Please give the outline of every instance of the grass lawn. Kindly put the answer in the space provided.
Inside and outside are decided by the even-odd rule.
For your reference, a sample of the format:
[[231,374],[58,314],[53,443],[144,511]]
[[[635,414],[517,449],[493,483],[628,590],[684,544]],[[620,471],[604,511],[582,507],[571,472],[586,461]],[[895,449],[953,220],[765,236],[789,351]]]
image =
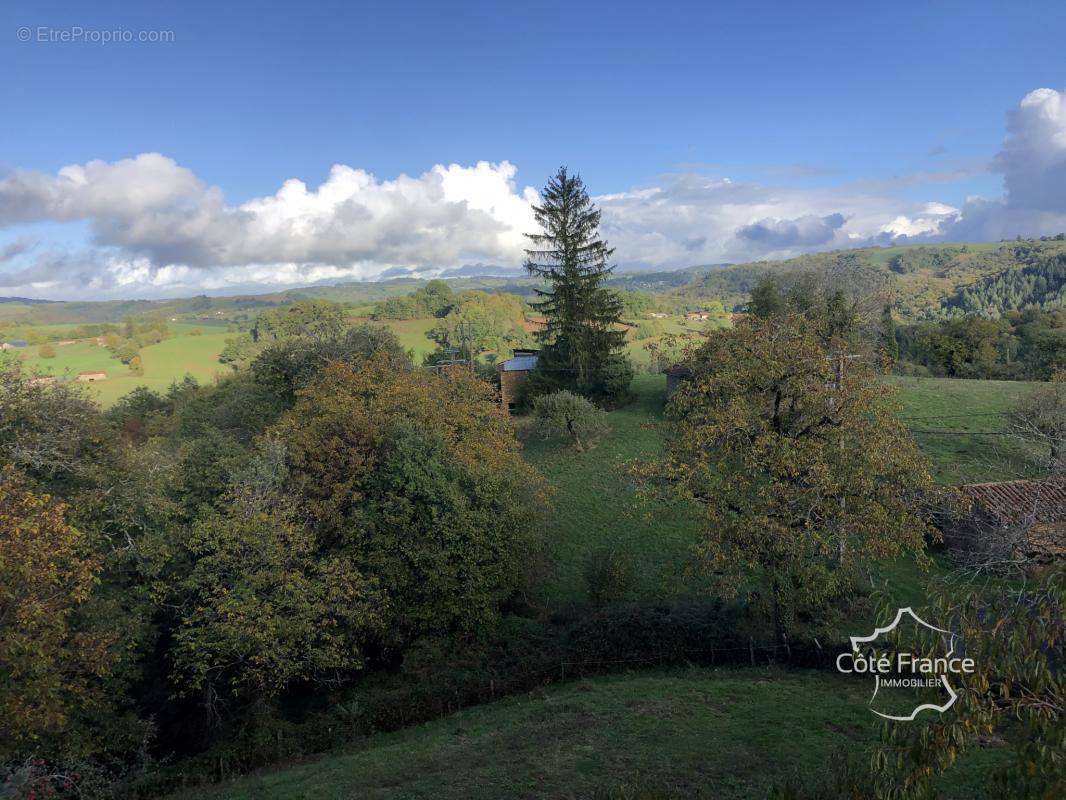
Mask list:
[[[621,675],[580,681],[470,709],[434,722],[375,737],[293,767],[184,793],[179,797],[224,800],[319,800],[323,798],[362,800],[464,800],[468,798],[588,798],[600,791],[638,784],[664,791],[717,799],[764,798],[770,787],[796,770],[808,778],[824,774],[832,751],[840,746],[858,754],[877,742],[878,718],[867,710],[868,682],[828,673],[769,669],[688,670]],[[948,797],[982,797],[974,762],[987,761],[987,754],[978,752],[947,773]]]
[[593,553],[602,548],[616,547],[632,556],[639,573],[638,596],[661,596],[664,586],[682,588],[684,567],[695,539],[696,519],[692,508],[643,503],[637,496],[635,484],[628,473],[627,461],[655,456],[661,449],[661,437],[654,424],[661,421],[665,382],[662,375],[639,375],[633,383],[635,402],[609,414],[610,430],[593,449],[580,453],[567,446],[532,438],[527,441],[523,455],[540,470],[552,486],[554,511],[545,528],[552,574],[545,587],[548,602],[580,601],[585,597],[584,569]]

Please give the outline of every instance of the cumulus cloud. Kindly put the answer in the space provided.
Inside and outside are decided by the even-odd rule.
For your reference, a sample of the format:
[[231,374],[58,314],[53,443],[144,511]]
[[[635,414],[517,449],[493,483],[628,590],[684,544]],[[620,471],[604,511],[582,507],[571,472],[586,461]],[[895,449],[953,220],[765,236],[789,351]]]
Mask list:
[[177,165],[173,160],[156,153],[149,153],[111,163],[95,160],[83,165],[65,166],[54,177],[33,172],[16,172],[0,180],[0,225],[48,220],[64,222],[85,219],[132,219],[188,201],[196,201],[204,195],[204,187],[190,171]]
[[827,244],[833,240],[836,231],[843,226],[845,219],[839,212],[822,217],[808,214],[792,220],[769,218],[741,227],[736,233],[739,238],[774,249],[797,247],[815,247]]
[[1007,132],[1002,149],[993,159],[992,168],[1003,176],[1004,194],[1002,198],[970,197],[958,214],[938,229],[939,239],[979,240],[1011,238],[1017,235],[1034,236],[1053,234],[1066,231],[1066,92],[1042,87],[1027,94],[1007,116]]
[[[534,230],[535,189],[516,186],[517,168],[510,162],[438,165],[420,175],[381,179],[353,166],[336,165],[317,188],[291,178],[273,194],[232,205],[221,192],[163,154],[149,153],[111,163],[97,161],[64,167],[53,175],[19,170],[0,178],[0,229],[43,223],[82,223],[90,233],[82,249],[53,251],[20,238],[0,246],[0,286],[8,292],[58,297],[171,295],[204,291],[233,291],[402,274],[427,275],[519,269],[527,232]],[[671,269],[697,264],[788,257],[810,251],[901,241],[978,240],[1066,231],[1066,92],[1038,88],[1009,112],[1004,145],[989,167],[1004,176],[1001,198],[970,197],[960,209],[936,201],[914,202],[901,196],[959,176],[920,175],[833,186],[763,185],[692,173],[666,175],[649,185],[594,198],[603,212],[603,230],[622,268]]]
[[1003,148],[994,161],[995,169],[1004,175],[1005,202],[1009,207],[1050,211],[1066,212],[1066,93],[1044,88],[1030,92],[1008,116],[1008,134]]

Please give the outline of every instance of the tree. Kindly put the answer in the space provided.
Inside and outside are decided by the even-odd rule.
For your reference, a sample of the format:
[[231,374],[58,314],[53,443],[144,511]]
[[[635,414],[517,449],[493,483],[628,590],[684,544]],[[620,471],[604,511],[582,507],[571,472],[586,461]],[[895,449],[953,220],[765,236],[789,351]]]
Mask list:
[[325,300],[301,300],[289,306],[263,312],[257,319],[251,333],[253,341],[275,341],[297,336],[311,338],[335,339],[342,334],[347,324],[345,310],[340,304]]
[[534,398],[533,411],[539,432],[546,438],[557,436],[563,436],[571,439],[577,450],[582,451],[593,442],[594,438],[606,429],[606,413],[581,395],[576,395],[566,390],[560,391]]
[[527,235],[532,245],[527,251],[525,267],[530,275],[543,279],[549,284],[547,289],[534,289],[538,298],[531,305],[544,316],[545,326],[536,335],[542,347],[537,369],[543,384],[575,390],[579,393],[615,401],[619,400],[618,387],[604,387],[602,372],[624,359],[625,331],[620,325],[623,305],[617,294],[603,285],[614,269],[608,263],[613,250],[599,236],[600,211],[593,205],[579,176],[569,174],[565,167],[561,167],[542,192],[542,204],[534,207],[535,219],[543,232]]
[[292,336],[268,345],[251,363],[251,371],[258,382],[266,386],[291,405],[297,391],[314,381],[328,364],[342,362],[357,365],[362,363],[375,353],[386,352],[391,356],[402,359],[406,357],[394,333],[384,326],[365,324],[353,328],[312,336]]
[[406,362],[380,352],[360,366],[334,362],[300,396],[294,408],[268,433],[286,448],[288,472],[287,490],[315,532],[317,553],[348,557],[357,569],[377,582],[391,610],[388,623],[392,643],[399,645],[419,636],[472,635],[496,618],[500,603],[519,587],[537,540],[539,509],[545,504],[543,480],[522,460],[511,419],[498,408],[492,386],[464,372],[442,375],[414,369]]
[[[865,783],[871,795],[879,798],[932,797],[935,779],[970,749],[997,738],[1013,756],[991,760],[987,783],[996,797],[1059,798],[1066,783],[1066,690],[1063,685],[1061,655],[1066,647],[1066,629],[1062,623],[1066,601],[1066,572],[1061,565],[1054,565],[1022,583],[984,583],[968,586],[956,579],[937,588],[927,618],[951,621],[951,628],[974,663],[974,672],[959,674],[958,699],[948,712],[933,717],[924,725],[893,723],[884,728],[882,749],[875,757],[875,780]],[[934,632],[926,631],[926,639],[935,638]]]
[[764,275],[751,290],[751,297],[748,307],[749,313],[761,318],[767,318],[781,314],[785,309],[785,302],[781,294],[780,288],[775,277],[771,275]]
[[1066,370],[1059,370],[1052,377],[1050,382],[1034,389],[1015,406],[1010,415],[1010,428],[1019,435],[1046,449],[1048,456],[1047,466],[1050,471],[1056,473],[1066,472]]
[[702,504],[706,520],[698,549],[705,568],[718,575],[728,593],[743,590],[771,614],[777,634],[784,634],[804,612],[822,606],[851,589],[862,565],[908,553],[924,560],[925,521],[914,511],[918,493],[931,483],[926,465],[875,375],[860,363],[835,360],[802,317],[787,315],[764,320],[755,319],[711,336],[694,355],[694,377],[678,391],[667,410],[673,426],[661,475],[683,495]]
[[72,752],[88,744],[70,739],[70,732],[78,714],[103,704],[97,682],[108,674],[114,660],[109,650],[111,638],[84,625],[77,615],[90,599],[102,562],[91,554],[86,537],[65,521],[65,506],[48,495],[36,493],[25,476],[9,466],[0,469],[0,720],[0,762],[23,757],[33,752]]
[[69,492],[92,483],[101,466],[114,461],[118,448],[111,431],[97,408],[80,387],[69,383],[39,384],[23,371],[19,363],[0,361],[0,460],[16,466],[29,477],[68,499]]
[[273,698],[295,680],[333,681],[364,666],[366,642],[382,630],[385,606],[374,584],[348,559],[338,555],[317,557],[314,536],[283,516],[258,512],[240,513],[239,505],[233,514],[207,513],[197,520],[186,544],[192,567],[178,586],[184,612],[174,635],[174,678],[182,694],[199,694],[209,726],[220,721],[222,704],[234,698],[240,701]]
[[490,293],[478,291],[471,291],[461,295],[448,313],[426,335],[443,347],[461,348],[462,356],[476,359],[478,355],[486,351],[494,351],[501,354],[516,347],[530,346],[534,340],[525,327],[525,306],[517,296],[506,293]]

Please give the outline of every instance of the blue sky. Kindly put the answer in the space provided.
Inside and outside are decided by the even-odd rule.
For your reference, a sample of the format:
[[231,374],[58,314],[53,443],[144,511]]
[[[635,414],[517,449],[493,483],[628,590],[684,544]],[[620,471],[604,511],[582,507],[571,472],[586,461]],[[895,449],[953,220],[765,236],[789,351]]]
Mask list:
[[[55,176],[59,168],[158,153],[225,198],[217,216],[274,193],[291,178],[315,191],[337,163],[367,172],[380,182],[424,175],[436,165],[513,164],[506,176],[519,199],[563,162],[579,169],[594,195],[638,197],[640,191],[662,191],[671,198],[690,195],[702,178],[713,183],[703,202],[687,204],[691,231],[665,230],[633,205],[608,213],[621,244],[639,221],[632,257],[618,253],[624,264],[677,267],[705,221],[708,245],[690,249],[695,260],[757,256],[779,257],[877,234],[873,206],[854,198],[883,197],[886,221],[900,212],[910,221],[928,212],[907,205],[934,203],[960,210],[974,194],[1000,202],[1005,174],[988,166],[1004,146],[1008,115],[1035,89],[1066,90],[1066,3],[768,3],[389,3],[304,2],[297,4],[54,2],[6,2],[0,10],[0,71],[5,125],[0,126],[0,181],[15,175]],[[92,203],[85,212],[0,213],[0,254],[16,240],[28,246],[0,270],[24,275],[19,288],[62,294],[71,288],[48,287],[42,258],[84,278],[90,263],[122,258],[145,266],[146,281],[120,284],[136,291],[176,291],[218,280],[222,270],[274,263],[272,254],[208,244],[176,248],[129,233],[138,222]],[[280,247],[277,263],[314,265],[287,278],[372,277],[376,269],[512,262],[510,245],[483,246],[480,227],[462,247],[379,252],[369,240],[337,249]],[[797,246],[761,253],[722,238],[764,219],[809,227],[833,212],[852,220],[825,242],[819,233],[796,237]],[[40,39],[79,26],[85,30],[173,31],[171,43],[59,42]],[[721,184],[762,189],[732,230],[720,232]],[[515,214],[486,201],[489,216],[502,225],[517,224]],[[688,243],[673,250],[648,246],[655,236]],[[1034,226],[1055,224],[1046,207]],[[29,202],[9,186],[6,202]],[[801,209],[803,191],[812,192],[809,213]],[[23,25],[32,31],[30,42],[17,41]],[[773,206],[774,193],[788,196],[783,208]],[[203,253],[225,250],[215,265]]]

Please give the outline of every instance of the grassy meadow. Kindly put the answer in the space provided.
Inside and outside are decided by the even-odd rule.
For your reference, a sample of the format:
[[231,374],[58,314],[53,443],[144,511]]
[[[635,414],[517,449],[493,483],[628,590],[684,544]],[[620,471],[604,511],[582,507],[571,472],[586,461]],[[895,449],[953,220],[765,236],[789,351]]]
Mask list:
[[[724,800],[765,797],[771,787],[797,773],[809,780],[823,774],[832,752],[840,747],[860,756],[877,741],[878,718],[866,711],[867,684],[829,673],[770,669],[694,669],[626,674],[579,681],[477,707],[429,723],[370,738],[299,765],[181,794],[174,800],[318,800],[324,798],[371,800],[434,800],[625,797],[638,788],[659,792],[652,796],[668,798],[672,792]],[[975,767],[998,755],[994,751],[972,752],[945,775],[946,798],[984,797]]]
[[[169,325],[171,337],[158,344],[142,348],[143,374],[137,375],[92,339],[61,346],[53,342],[55,358],[41,358],[39,346],[31,346],[22,351],[16,351],[26,367],[40,374],[74,378],[80,372],[105,372],[107,380],[84,384],[89,392],[106,408],[136,388],[143,386],[162,393],[173,383],[190,375],[202,384],[212,383],[217,376],[227,374],[231,369],[217,360],[228,339],[241,335],[219,326],[173,323]],[[426,337],[426,332],[438,321],[434,319],[387,321],[382,323],[395,332],[402,346],[411,353],[415,363],[421,363],[422,357],[437,346]],[[73,326],[68,325],[34,326],[51,334],[62,335]]]
[[903,416],[921,449],[932,460],[936,481],[946,485],[1006,480],[1039,476],[1041,470],[1040,461],[1034,449],[1012,436],[1004,435],[1009,410],[1038,384],[1014,381],[968,380],[943,378],[887,378],[898,389],[903,406]]
[[[230,368],[218,362],[218,356],[227,339],[235,335],[216,328],[188,326],[172,326],[172,336],[160,343],[143,348],[140,352],[143,364],[143,375],[134,374],[105,348],[96,344],[94,340],[83,340],[71,345],[54,345],[56,356],[52,358],[40,358],[40,347],[30,347],[23,357],[25,366],[42,374],[73,377],[82,372],[102,371],[108,375],[105,381],[84,384],[105,408],[141,385],[162,393],[174,382],[189,374],[202,383],[212,383],[216,375],[228,372]],[[200,335],[194,335],[193,330],[201,330]]]

